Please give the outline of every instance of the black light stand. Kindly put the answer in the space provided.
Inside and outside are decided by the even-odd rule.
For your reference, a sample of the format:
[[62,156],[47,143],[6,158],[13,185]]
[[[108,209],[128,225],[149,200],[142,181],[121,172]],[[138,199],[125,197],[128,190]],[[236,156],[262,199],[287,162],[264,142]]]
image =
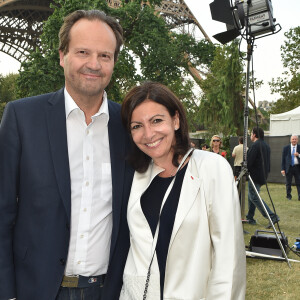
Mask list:
[[247,62],[246,87],[244,113],[244,131],[243,154],[243,162],[241,172],[237,179],[237,185],[242,179],[241,196],[242,194],[241,204],[242,210],[245,205],[245,188],[246,176],[253,186],[256,193],[274,231],[276,238],[289,267],[291,267],[285,251],[279,238],[273,223],[265,206],[248,172],[247,165],[247,139],[248,125],[249,107],[248,109],[249,93],[250,63],[252,59],[253,47],[255,37],[264,37],[279,32],[281,28],[280,24],[275,24],[276,20],[273,16],[272,0],[264,0],[260,1],[254,0],[214,0],[210,5],[212,19],[226,24],[227,31],[214,35],[214,38],[223,44],[233,40],[241,34],[241,29],[245,28],[246,32],[247,48]]
[[[247,36],[247,61],[246,84],[245,96],[244,113],[244,129],[243,136],[244,140],[243,145],[243,162],[241,171],[237,179],[237,183],[242,182],[240,183],[245,183],[245,179],[248,178],[254,189],[256,194],[259,199],[262,206],[272,227],[279,245],[281,249],[287,263],[291,269],[290,263],[280,239],[278,235],[273,222],[266,208],[262,199],[259,194],[251,177],[248,171],[247,166],[247,137],[248,129],[249,109],[248,105],[249,97],[250,73],[250,65],[252,57],[253,50],[254,38],[250,36]],[[240,200],[245,202],[245,197]],[[246,205],[241,203],[241,206]],[[243,196],[243,190],[242,193]],[[244,194],[245,196],[245,191]]]

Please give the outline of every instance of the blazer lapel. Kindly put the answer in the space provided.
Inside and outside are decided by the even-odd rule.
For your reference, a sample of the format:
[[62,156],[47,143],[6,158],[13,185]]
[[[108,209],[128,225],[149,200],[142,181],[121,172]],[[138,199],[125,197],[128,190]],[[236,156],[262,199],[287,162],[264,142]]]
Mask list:
[[118,233],[120,218],[122,203],[123,184],[124,184],[126,145],[126,137],[127,135],[123,127],[121,122],[121,118],[119,106],[115,103],[108,101],[109,114],[108,131],[111,162],[112,184],[112,198],[113,220],[113,228],[111,245],[111,249],[114,249]]
[[183,180],[182,187],[179,200],[177,211],[174,224],[169,247],[170,248],[177,233],[182,223],[192,206],[195,200],[201,184],[201,181],[199,177],[196,177],[197,171],[196,169],[194,173],[194,165],[193,158],[191,158]]
[[130,225],[135,227],[138,232],[139,232],[138,236],[143,239],[145,244],[147,248],[143,250],[148,251],[150,248],[152,253],[156,244],[156,239],[153,237],[151,229],[147,220],[141,208],[141,198],[143,194],[147,189],[150,185],[155,176],[164,170],[156,165],[152,161],[146,172],[142,173],[135,172],[131,190],[129,202],[128,207],[128,212],[133,217],[129,221]]
[[46,109],[47,120],[49,137],[50,147],[57,182],[59,189],[63,202],[69,220],[70,222],[71,204],[71,198],[70,175],[69,167],[68,148],[67,143],[66,120],[65,111],[64,94],[64,90],[62,89],[52,95],[52,97],[49,100],[49,105]]
[[156,165],[152,162],[151,162],[146,172],[145,173],[141,173],[135,172],[131,190],[130,199],[134,199],[130,205],[134,205],[136,201],[140,201],[140,199],[142,195],[147,189],[156,175],[157,175],[164,170]]

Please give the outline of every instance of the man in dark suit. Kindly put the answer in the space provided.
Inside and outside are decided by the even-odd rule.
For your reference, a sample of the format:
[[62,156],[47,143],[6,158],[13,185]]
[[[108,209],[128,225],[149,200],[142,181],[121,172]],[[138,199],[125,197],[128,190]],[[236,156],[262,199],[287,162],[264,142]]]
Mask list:
[[35,300],[90,299],[102,299],[108,300],[117,299],[122,283],[122,274],[129,245],[126,221],[126,210],[133,172],[125,163],[125,158],[128,140],[127,134],[121,123],[120,105],[108,100],[104,90],[109,83],[122,42],[122,29],[116,20],[97,10],[90,11],[77,11],[66,17],[59,34],[60,40],[59,50],[60,64],[64,69],[65,77],[65,88],[53,93],[14,101],[8,104],[5,110],[0,129],[0,299]]
[[283,176],[286,176],[286,198],[289,200],[293,199],[292,198],[291,191],[292,179],[294,176],[295,180],[295,183],[297,188],[298,196],[298,200],[300,200],[300,168],[299,161],[300,145],[298,145],[298,136],[296,135],[292,135],[290,139],[291,144],[284,147],[282,153],[281,172]]
[[[255,209],[257,208],[263,216],[263,217],[267,218],[267,215],[265,211],[255,190],[256,189],[259,194],[261,186],[265,184],[267,179],[268,174],[270,171],[270,147],[265,143],[264,138],[264,131],[258,127],[254,127],[251,132],[251,140],[253,143],[249,149],[247,153],[247,165],[249,173],[254,183],[255,187],[254,187],[249,179],[248,186],[248,205],[249,209],[246,217],[250,225],[251,224],[256,224],[256,220],[254,219]],[[279,222],[279,217],[273,212],[271,210],[267,204],[263,200],[263,203],[271,219],[274,224]],[[267,228],[271,227],[270,223]]]

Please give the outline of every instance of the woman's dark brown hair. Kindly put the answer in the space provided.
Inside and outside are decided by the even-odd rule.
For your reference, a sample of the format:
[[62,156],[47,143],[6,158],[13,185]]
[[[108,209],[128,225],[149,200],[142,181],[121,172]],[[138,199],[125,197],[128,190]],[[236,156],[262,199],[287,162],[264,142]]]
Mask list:
[[[179,129],[175,131],[175,137],[176,141],[173,147],[174,154],[172,163],[175,167],[179,165],[178,161],[180,157],[184,155],[190,147],[190,143],[187,120],[184,108],[180,101],[169,88],[159,83],[148,81],[141,85],[132,88],[125,97],[123,102],[121,111],[122,121],[130,134],[131,132],[130,126],[133,110],[146,100],[150,100],[166,107],[171,117],[175,116],[176,112],[178,112],[180,125]],[[131,137],[132,145],[132,149],[128,159],[135,170],[142,173],[146,171],[149,165],[151,158],[143,152],[136,146]]]

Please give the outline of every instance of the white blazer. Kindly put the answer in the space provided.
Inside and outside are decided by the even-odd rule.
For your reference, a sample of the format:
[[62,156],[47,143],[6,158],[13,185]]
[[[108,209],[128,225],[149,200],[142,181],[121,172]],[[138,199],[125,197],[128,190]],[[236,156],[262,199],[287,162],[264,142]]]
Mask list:
[[[244,241],[238,195],[231,168],[227,161],[219,155],[205,151],[195,150],[191,157],[184,177],[168,253],[166,265],[164,293],[164,299],[181,300],[240,300],[245,299],[246,277],[246,265]],[[135,172],[129,201],[127,214],[131,244],[123,276],[123,284],[120,299],[125,300],[142,300],[147,272],[151,258],[151,252],[153,245],[153,235],[141,208],[140,201],[141,196],[148,187],[155,176],[164,170],[151,163],[147,171],[143,174]],[[159,267],[155,256],[152,264],[150,281],[147,300],[160,300]]]

